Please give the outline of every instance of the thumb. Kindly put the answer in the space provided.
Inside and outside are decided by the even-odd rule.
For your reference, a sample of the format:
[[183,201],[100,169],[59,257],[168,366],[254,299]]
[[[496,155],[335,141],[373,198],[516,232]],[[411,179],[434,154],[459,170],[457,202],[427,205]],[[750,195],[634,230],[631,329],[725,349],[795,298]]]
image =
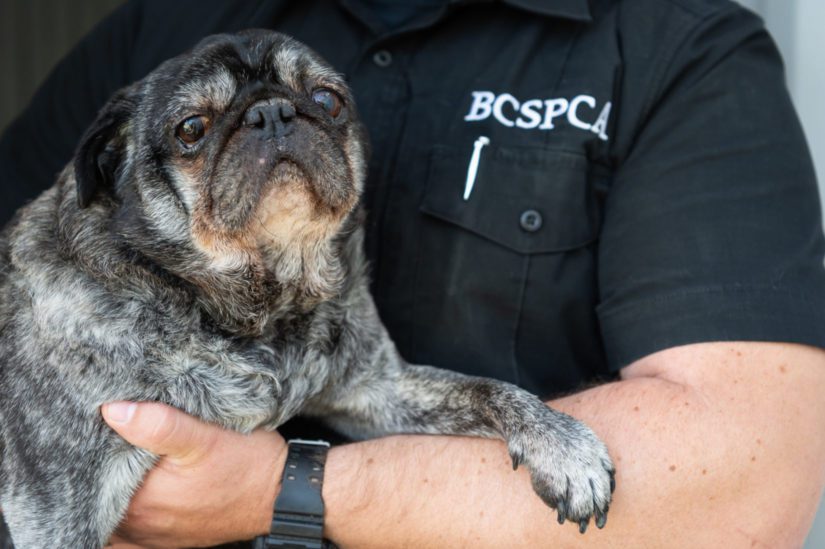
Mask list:
[[201,421],[196,418],[167,405],[153,402],[114,402],[102,405],[101,411],[104,419],[109,426],[130,443],[160,456],[166,456],[181,461],[197,461],[199,457],[205,455],[215,440],[220,428]]

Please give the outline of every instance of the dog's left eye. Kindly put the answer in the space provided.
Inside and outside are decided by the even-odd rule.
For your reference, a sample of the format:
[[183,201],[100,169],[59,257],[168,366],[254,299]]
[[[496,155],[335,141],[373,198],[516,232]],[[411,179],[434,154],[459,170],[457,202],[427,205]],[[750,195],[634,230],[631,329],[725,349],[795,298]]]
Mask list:
[[327,88],[320,88],[313,91],[312,96],[313,101],[318,104],[334,118],[340,114],[343,108],[343,101],[337,93]]
[[191,145],[202,139],[209,128],[211,124],[211,120],[207,117],[202,115],[198,115],[187,118],[179,125],[176,132],[177,137],[187,145]]

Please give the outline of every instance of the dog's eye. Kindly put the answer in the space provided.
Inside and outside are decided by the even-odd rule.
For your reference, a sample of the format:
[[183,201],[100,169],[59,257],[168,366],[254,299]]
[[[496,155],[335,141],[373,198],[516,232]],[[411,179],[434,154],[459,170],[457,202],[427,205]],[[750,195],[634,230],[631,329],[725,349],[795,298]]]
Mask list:
[[313,91],[312,96],[313,101],[318,104],[334,118],[338,116],[341,112],[343,107],[343,101],[337,93],[327,88],[320,88]]
[[198,115],[187,118],[179,125],[176,133],[178,138],[186,144],[191,145],[202,139],[209,128],[211,124],[211,120],[207,117],[202,115]]

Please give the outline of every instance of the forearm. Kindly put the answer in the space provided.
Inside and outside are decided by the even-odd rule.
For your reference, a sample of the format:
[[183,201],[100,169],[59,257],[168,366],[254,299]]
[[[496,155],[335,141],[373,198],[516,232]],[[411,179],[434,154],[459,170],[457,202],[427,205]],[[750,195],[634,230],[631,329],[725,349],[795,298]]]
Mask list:
[[[648,383],[631,381],[602,386],[553,403],[555,407],[586,421],[609,444],[617,469],[617,488],[605,530],[590,529],[583,537],[573,524],[558,525],[553,512],[534,493],[526,470],[513,471],[503,442],[468,438],[407,436],[369,441],[336,449],[330,457],[325,496],[327,500],[329,535],[344,547],[559,547],[583,541],[594,547],[600,544],[627,547],[641,542],[640,534],[651,544],[651,524],[661,524],[658,519],[650,516],[661,493],[647,477],[660,475],[659,483],[671,480],[654,470],[666,456],[645,455],[640,435],[631,435],[635,423],[621,426],[621,432],[605,432],[604,424],[613,423],[607,418],[622,411],[617,401],[602,402],[608,393],[627,392],[626,409],[632,392],[642,398],[633,398],[633,406],[649,408],[651,419],[655,414],[653,402],[664,393],[677,394],[672,387],[655,387]],[[681,445],[668,456],[674,460],[684,449]]]
[[[344,547],[422,547],[501,546],[550,547],[585,544],[589,547],[712,546],[723,540],[729,545],[750,547],[753,541],[775,546],[797,540],[805,531],[822,482],[821,445],[789,436],[787,422],[808,423],[822,420],[822,410],[778,400],[776,386],[756,393],[747,376],[758,376],[761,369],[785,367],[784,382],[799,384],[802,392],[816,384],[805,378],[810,369],[775,362],[782,357],[741,357],[751,359],[746,374],[713,384],[700,384],[690,379],[670,380],[654,377],[640,377],[603,385],[551,403],[554,407],[582,419],[600,435],[611,450],[618,471],[617,488],[605,531],[591,529],[582,537],[573,525],[558,526],[553,512],[533,493],[526,470],[513,472],[503,442],[465,438],[402,436],[364,442],[334,449],[330,455],[324,493],[328,507],[328,535]],[[804,471],[809,478],[804,483],[797,477]],[[808,402],[808,395],[799,394],[799,402]]]

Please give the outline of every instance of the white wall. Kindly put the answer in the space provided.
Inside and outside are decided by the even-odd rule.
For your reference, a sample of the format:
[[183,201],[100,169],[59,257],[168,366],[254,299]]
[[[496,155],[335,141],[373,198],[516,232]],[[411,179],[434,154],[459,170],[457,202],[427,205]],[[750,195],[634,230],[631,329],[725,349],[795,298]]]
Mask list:
[[[819,178],[821,199],[825,205],[825,33],[822,27],[825,22],[825,0],[799,0],[795,20],[796,28],[793,59],[794,67],[792,89],[816,164]],[[804,549],[825,549],[825,497],[817,518]],[[781,6],[783,0],[772,0]],[[825,424],[820,428],[825,429]]]
[[[819,178],[821,202],[825,205],[825,0],[739,0],[745,5],[761,14],[779,46],[786,63],[788,85],[805,129]],[[816,521],[803,549],[825,549],[825,498],[823,498]]]
[[[825,189],[825,28],[825,0],[799,0],[795,18],[796,28],[795,39],[793,43],[796,52],[793,57],[794,71],[791,86],[816,164],[819,177],[820,189]],[[781,4],[783,0],[774,0],[777,4]],[[825,540],[818,547],[825,547]],[[825,198],[825,191],[820,193]]]
[[803,123],[819,177],[821,196],[825,200],[825,0],[740,0],[741,3],[761,14],[778,45],[786,62],[787,82]]

